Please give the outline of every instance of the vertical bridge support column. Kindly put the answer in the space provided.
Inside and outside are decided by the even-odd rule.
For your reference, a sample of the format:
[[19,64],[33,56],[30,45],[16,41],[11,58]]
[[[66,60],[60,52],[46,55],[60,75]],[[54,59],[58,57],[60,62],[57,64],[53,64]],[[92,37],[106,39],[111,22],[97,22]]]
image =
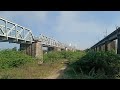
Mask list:
[[58,47],[48,47],[48,51],[62,51],[62,49]]
[[105,51],[105,45],[103,43],[101,46],[101,51]]
[[99,46],[99,51],[101,51],[101,46]]
[[117,54],[120,54],[120,35],[118,35],[117,38],[118,42],[117,43]]
[[54,47],[48,47],[48,52],[51,51],[55,50],[54,49]]
[[97,51],[97,47],[95,47],[95,51]]
[[108,41],[105,41],[105,51],[108,51]]
[[54,51],[61,51],[62,49],[58,47],[54,47]]
[[35,41],[37,42],[35,42],[31,44],[20,44],[20,51],[21,49],[24,53],[33,57],[37,57],[35,58],[43,60],[43,52],[41,42]]
[[69,48],[65,47],[65,51],[68,51],[68,49]]
[[115,46],[116,42],[114,40],[112,41],[108,44],[108,50],[110,51],[111,50],[115,50]]
[[42,46],[41,42],[36,41],[36,43],[35,41],[32,45],[32,56],[37,58],[43,60],[43,53]]

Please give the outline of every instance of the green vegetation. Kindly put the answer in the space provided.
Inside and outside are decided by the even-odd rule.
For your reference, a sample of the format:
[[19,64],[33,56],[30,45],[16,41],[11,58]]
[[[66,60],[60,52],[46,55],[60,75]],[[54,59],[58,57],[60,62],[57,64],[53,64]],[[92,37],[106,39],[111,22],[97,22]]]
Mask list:
[[44,78],[52,74],[52,72],[58,70],[66,64],[60,63],[65,61],[65,60],[69,61],[69,64],[67,64],[67,68],[65,69],[64,74],[60,75],[59,78],[66,79],[110,79],[119,78],[115,76],[119,76],[120,60],[120,55],[115,54],[115,52],[113,51],[104,52],[104,51],[97,52],[89,51],[78,51],[74,52],[70,51],[63,51],[59,52],[53,51],[49,52],[46,54],[44,54],[44,63],[41,65],[38,64],[38,60],[22,53],[21,51],[17,51],[16,48],[14,48],[12,49],[1,50],[0,53],[0,78],[2,79],[6,79],[19,78],[17,79],[24,78]]
[[75,51],[77,52],[70,51],[66,51],[68,52],[64,51],[60,53],[64,56],[62,57],[70,61],[70,63],[72,63],[78,60],[85,55],[85,52],[81,51]]
[[52,71],[53,72],[60,69],[62,66],[63,68],[63,64],[60,63],[60,61],[57,61],[53,63],[44,63],[41,65],[39,65],[37,60],[32,61],[34,62],[27,63],[23,65],[21,65],[18,67],[4,69],[0,69],[0,79],[42,79],[48,77],[50,75],[52,75]]
[[52,52],[48,52],[47,54],[44,54],[44,62],[53,62],[57,60],[66,59],[70,61],[70,63],[72,63],[78,60],[79,60],[79,58],[83,56],[85,53],[86,52],[75,51],[77,52],[69,51],[63,51],[59,52],[55,51],[50,51]]
[[116,78],[116,75],[119,75],[120,60],[120,56],[116,54],[112,51],[104,52],[103,51],[99,52],[91,52],[93,51],[86,53],[86,55],[82,57],[77,61],[76,62],[71,64],[66,71],[64,76],[62,77],[65,78],[69,78],[73,79],[71,78],[84,79],[112,79]]
[[28,62],[32,62],[33,60],[34,59],[29,56],[22,53],[22,52],[9,49],[5,49],[7,50],[1,50],[0,53],[0,68],[3,69],[15,67],[17,67],[24,64]]
[[[16,49],[8,49],[4,50],[1,50],[0,53],[0,78],[3,79],[27,79],[32,78],[30,79],[44,78],[50,75],[51,75],[52,72],[57,70],[63,66],[64,65],[60,63],[64,60],[56,60],[58,59],[56,58],[61,59],[57,57],[60,57],[55,55],[55,57],[51,55],[50,57],[49,53],[47,56],[50,58],[51,57],[51,60],[50,61],[46,59],[48,61],[46,61],[41,65],[38,64],[39,60],[35,58],[33,58],[25,54],[24,54],[20,51],[16,51]],[[52,62],[53,63],[48,63],[48,62]],[[53,54],[55,54],[54,51]]]
[[62,56],[61,52],[50,51],[52,52],[48,52],[47,54],[44,54],[43,58],[45,63],[51,62],[51,63],[55,61],[57,61],[63,59],[63,54]]

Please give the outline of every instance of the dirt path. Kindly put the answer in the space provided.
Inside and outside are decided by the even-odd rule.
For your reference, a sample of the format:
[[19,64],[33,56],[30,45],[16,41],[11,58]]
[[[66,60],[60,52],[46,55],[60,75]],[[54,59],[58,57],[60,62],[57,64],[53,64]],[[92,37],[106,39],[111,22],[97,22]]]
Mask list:
[[44,79],[59,79],[61,78],[57,78],[61,75],[62,75],[67,66],[68,65],[64,65],[63,67],[58,70],[52,72],[52,75],[51,75]]

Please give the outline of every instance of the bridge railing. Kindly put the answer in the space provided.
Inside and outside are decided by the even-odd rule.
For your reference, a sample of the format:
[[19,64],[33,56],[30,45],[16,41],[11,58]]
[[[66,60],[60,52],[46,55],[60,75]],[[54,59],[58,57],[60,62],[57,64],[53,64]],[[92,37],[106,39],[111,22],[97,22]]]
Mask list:
[[22,26],[7,20],[0,17],[0,36],[2,37],[6,37],[6,40],[8,40],[8,38],[12,38],[18,40],[16,41],[20,40],[24,41],[27,42],[25,41],[31,42],[35,42],[33,40],[34,38],[32,33],[31,30]]

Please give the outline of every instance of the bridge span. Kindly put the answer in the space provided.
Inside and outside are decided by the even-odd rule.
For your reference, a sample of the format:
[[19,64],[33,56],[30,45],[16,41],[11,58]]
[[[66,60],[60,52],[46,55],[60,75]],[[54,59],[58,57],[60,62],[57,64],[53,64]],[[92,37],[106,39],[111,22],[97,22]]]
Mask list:
[[120,54],[120,27],[117,27],[115,31],[114,31],[110,34],[94,45],[90,48],[90,50],[97,51],[105,50],[103,51],[115,50],[117,54]]
[[56,51],[67,50],[65,51],[70,50],[74,51],[76,50],[75,47],[70,46],[66,44],[60,42],[50,37],[46,36],[42,34],[41,34],[38,36],[34,36],[32,32],[33,31],[29,29],[18,24],[14,23],[10,21],[0,17],[0,42],[4,42],[15,43],[20,44],[20,50],[23,50],[25,54],[27,54],[34,57],[41,59],[43,58],[43,52],[42,47],[48,47],[48,50],[51,50],[49,51],[54,50]]

